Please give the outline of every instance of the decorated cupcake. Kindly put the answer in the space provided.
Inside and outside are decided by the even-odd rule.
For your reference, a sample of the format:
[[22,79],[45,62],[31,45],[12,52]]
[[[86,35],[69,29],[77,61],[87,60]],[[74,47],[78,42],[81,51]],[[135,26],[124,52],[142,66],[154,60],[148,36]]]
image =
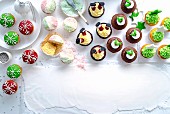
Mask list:
[[21,76],[22,72],[22,68],[18,65],[16,64],[12,64],[14,65],[10,65],[7,69],[7,76],[11,78],[15,78],[15,79]]
[[113,37],[109,39],[107,43],[107,48],[110,52],[114,53],[118,52],[122,49],[123,45],[123,43],[121,39],[116,37]]
[[17,33],[13,31],[11,31],[7,32],[4,36],[4,39],[5,43],[9,45],[9,46],[13,46],[19,43],[20,42],[20,38],[18,34]]
[[64,29],[68,32],[74,32],[77,28],[77,24],[78,26],[76,19],[72,18],[73,17],[69,17],[65,19],[63,23],[64,27]]
[[137,50],[135,48],[131,47],[127,47],[125,48],[124,48],[121,54],[122,59],[127,63],[131,63],[135,61],[137,58]]
[[26,49],[22,55],[23,62],[27,63],[28,64],[33,64],[37,61],[38,57],[38,56],[37,52],[32,49],[28,49],[27,51]]
[[90,3],[89,10],[88,8],[90,16],[95,17],[93,18],[98,18],[102,16],[104,14],[105,10],[104,5],[106,4],[103,2],[93,2],[95,3]]
[[95,46],[91,49],[90,54],[93,60],[98,61],[102,61],[106,56],[106,48],[102,46],[98,45]]
[[170,45],[161,45],[158,49],[158,56],[162,59],[170,59]]
[[162,31],[159,29],[157,28],[155,28],[151,30],[150,33],[150,39],[152,42],[157,43],[161,42],[164,38],[164,31]]
[[55,30],[57,28],[58,24],[58,22],[56,18],[52,16],[46,16],[43,20],[43,24],[45,29],[49,31]]
[[56,4],[55,0],[43,0],[41,4],[41,8],[44,13],[49,14],[53,13],[54,12],[56,8]]
[[5,81],[5,82],[2,86],[2,88],[3,92],[9,95],[15,94],[17,92],[18,88],[18,84],[12,80],[9,80]]
[[132,28],[128,29],[128,31],[126,33],[126,40],[131,43],[138,43],[142,38],[142,32],[137,28]]
[[0,23],[3,27],[8,28],[12,27],[15,23],[15,17],[10,13],[3,13],[0,18]]
[[157,10],[153,10],[155,11],[150,11],[145,14],[145,22],[150,26],[155,26],[157,23],[158,25],[158,23],[160,19],[159,15],[157,15],[163,11]]
[[55,32],[56,33],[49,33],[41,44],[41,49],[45,54],[53,57],[58,55],[61,51],[63,47],[64,42],[63,38],[59,34]]
[[89,31],[85,30],[85,28],[82,28],[80,31],[80,32],[77,37],[76,42],[78,44],[82,46],[87,46],[91,44],[93,40],[93,36],[92,35]]
[[112,33],[112,31],[111,24],[107,23],[102,23],[98,22],[96,25],[96,32],[99,37],[103,39],[106,39],[110,37]]
[[24,20],[19,23],[19,27],[18,28],[20,32],[24,35],[28,35],[32,34],[32,33],[34,30],[34,26],[31,21],[27,20]]
[[128,14],[134,12],[137,6],[136,1],[134,0],[122,0],[121,4],[121,8],[123,12]]
[[121,30],[125,28],[127,26],[128,20],[127,22],[127,17],[123,14],[117,14],[113,16],[111,22],[113,28],[117,30]]
[[170,32],[170,17],[165,17],[167,18],[164,18],[161,24],[163,26],[164,26],[165,29],[169,32]]
[[73,62],[75,58],[75,55],[72,49],[66,49],[62,51],[59,56],[61,61],[65,64],[69,64]]
[[154,57],[156,53],[156,46],[152,44],[146,44],[144,45],[143,45],[140,51],[142,56],[145,58],[149,59],[150,58]]

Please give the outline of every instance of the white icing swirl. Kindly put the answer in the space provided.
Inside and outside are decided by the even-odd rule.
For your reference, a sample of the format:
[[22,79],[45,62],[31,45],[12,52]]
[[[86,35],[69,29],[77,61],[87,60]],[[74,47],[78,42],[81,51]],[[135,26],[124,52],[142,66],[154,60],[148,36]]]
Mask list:
[[135,4],[134,1],[130,0],[131,5],[125,8],[129,9],[132,9],[133,8]]
[[135,56],[135,54],[134,51],[132,55],[126,54],[126,57],[129,59],[133,59]]
[[139,39],[140,37],[140,32],[136,30],[136,36],[132,36],[133,39]]
[[116,45],[115,44],[115,40],[113,40],[111,44],[111,47],[114,49],[118,49],[119,48],[119,44],[118,46]]
[[124,16],[122,22],[119,22],[117,19],[117,24],[121,26],[124,25],[125,25],[125,21]]

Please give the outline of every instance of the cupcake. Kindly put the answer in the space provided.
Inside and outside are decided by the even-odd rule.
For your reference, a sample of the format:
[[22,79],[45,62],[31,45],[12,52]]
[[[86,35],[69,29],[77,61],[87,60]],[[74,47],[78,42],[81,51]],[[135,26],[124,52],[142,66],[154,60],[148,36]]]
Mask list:
[[41,44],[41,49],[43,52],[44,53],[47,55],[52,56],[57,56],[61,51],[63,47],[64,41],[62,37],[57,33],[50,33],[50,35],[49,33]]
[[31,21],[27,20],[24,20],[19,23],[19,27],[18,28],[20,32],[24,35],[28,35],[32,34],[32,33],[34,30],[34,26]]
[[162,59],[169,59],[170,57],[170,45],[161,45],[158,49],[158,56]]
[[17,64],[13,64],[9,66],[8,65],[7,72],[7,76],[11,78],[15,78],[15,79],[21,76],[22,72],[22,68],[18,65]]
[[52,16],[46,16],[43,20],[43,24],[45,29],[49,31],[55,30],[57,28],[58,24],[58,22],[56,18]]
[[61,61],[65,64],[69,64],[73,62],[75,58],[75,57],[74,53],[72,49],[66,49],[62,51],[59,56]]
[[164,18],[161,24],[163,26],[164,26],[165,29],[169,32],[170,32],[170,17],[165,17],[167,18]]
[[126,40],[131,43],[138,43],[142,38],[142,32],[137,28],[132,28],[128,29],[128,31],[126,33]]
[[82,46],[87,46],[91,44],[93,40],[93,36],[92,35],[89,31],[85,30],[85,28],[82,28],[80,31],[80,32],[77,37],[76,42],[78,44]]
[[56,7],[56,3],[55,0],[43,0],[41,4],[41,8],[43,12],[47,14],[51,14],[55,11]]
[[72,18],[73,17],[69,17],[65,19],[63,23],[64,27],[64,29],[68,32],[74,32],[77,28],[77,24],[78,26],[76,19]]
[[95,46],[91,49],[90,54],[93,60],[98,61],[102,61],[106,56],[106,48],[102,46],[98,45]]
[[153,10],[155,11],[150,11],[145,14],[145,22],[150,26],[155,26],[157,23],[158,25],[158,23],[160,19],[159,15],[157,15],[163,11],[157,10]]
[[0,18],[0,23],[3,27],[8,28],[12,27],[15,23],[15,17],[10,13],[3,13]]
[[15,94],[16,93],[18,89],[18,85],[15,81],[11,80],[9,80],[5,81],[5,82],[2,86],[2,88],[3,92],[9,95]]
[[112,31],[111,24],[107,23],[102,23],[98,22],[96,25],[96,32],[99,37],[103,39],[106,39],[110,37],[112,33]]
[[127,26],[128,20],[127,22],[127,17],[123,14],[117,14],[113,16],[111,22],[113,28],[117,30],[121,30],[125,28]]
[[150,58],[154,57],[156,53],[156,47],[152,44],[146,44],[144,45],[143,45],[140,51],[142,56],[145,58],[149,59]]
[[26,49],[22,55],[23,62],[27,63],[28,64],[33,64],[37,61],[38,57],[38,56],[37,52],[32,49],[28,49],[27,51]]
[[134,12],[137,6],[136,1],[134,0],[122,0],[121,4],[121,8],[123,12],[128,14]]
[[164,38],[164,32],[159,31],[157,30],[159,29],[155,28],[151,30],[150,33],[150,40],[155,43],[157,43],[161,42]]
[[102,16],[104,14],[105,10],[104,5],[106,4],[103,2],[93,2],[95,3],[90,3],[90,5],[88,9],[90,16],[94,18],[98,18]]
[[4,36],[4,39],[5,43],[9,45],[9,46],[13,46],[19,43],[20,42],[20,38],[18,34],[17,33],[13,31],[11,31],[7,32]]
[[125,48],[124,48],[121,54],[122,59],[127,63],[131,63],[135,61],[137,58],[137,50],[135,48],[131,47],[127,47]]
[[116,37],[114,37],[110,38],[107,42],[107,48],[110,52],[114,53],[118,52],[122,49],[123,45],[123,43],[121,39]]

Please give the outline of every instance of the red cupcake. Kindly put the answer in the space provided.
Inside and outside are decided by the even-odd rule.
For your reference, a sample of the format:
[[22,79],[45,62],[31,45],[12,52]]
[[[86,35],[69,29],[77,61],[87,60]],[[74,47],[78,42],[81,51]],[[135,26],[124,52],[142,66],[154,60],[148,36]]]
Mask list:
[[27,20],[24,20],[20,22],[19,25],[19,31],[24,35],[28,35],[32,34],[32,33],[34,30],[34,26],[31,21]]
[[2,85],[2,89],[6,94],[11,95],[17,92],[18,88],[18,84],[12,80],[8,80]]
[[23,62],[27,63],[28,64],[33,64],[37,61],[38,57],[37,51],[36,53],[33,49],[28,49],[30,50],[25,50],[23,54],[22,55]]

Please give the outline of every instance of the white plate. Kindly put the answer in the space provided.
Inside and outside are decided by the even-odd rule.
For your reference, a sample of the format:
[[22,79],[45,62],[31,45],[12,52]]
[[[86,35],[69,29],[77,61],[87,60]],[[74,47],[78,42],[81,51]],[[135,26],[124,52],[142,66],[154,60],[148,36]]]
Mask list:
[[[25,16],[24,17],[17,13],[14,9],[14,4],[15,0],[2,0],[4,1],[0,1],[0,5],[1,9],[0,12],[0,16],[3,13],[9,13],[13,14],[16,20],[15,25],[13,27],[9,28],[4,28],[4,27],[0,25],[0,46],[7,49],[12,50],[18,50],[23,49],[29,46],[35,42],[38,37],[39,33],[40,33],[41,25],[41,18],[36,9],[35,8],[36,22],[33,21],[32,14],[31,12],[27,13],[29,14]],[[25,20],[23,19],[28,19],[32,22],[34,26],[34,30],[32,34],[27,36],[25,35],[23,35],[19,32],[18,27],[19,24],[21,20]],[[20,41],[17,45],[13,46],[11,46],[7,45],[4,41],[4,36],[6,32],[10,31],[12,30],[18,33],[20,37]]]

